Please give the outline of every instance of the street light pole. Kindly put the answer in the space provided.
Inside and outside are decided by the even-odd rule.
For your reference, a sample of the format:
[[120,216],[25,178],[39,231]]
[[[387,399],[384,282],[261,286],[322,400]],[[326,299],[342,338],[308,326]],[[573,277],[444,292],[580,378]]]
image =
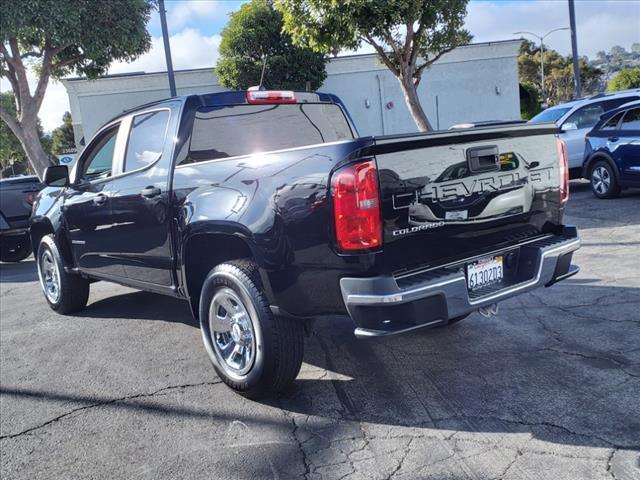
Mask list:
[[580,71],[578,53],[577,40],[575,16],[575,11],[574,0],[569,0],[569,12],[571,33],[572,49],[573,64],[574,74],[574,83],[576,99],[581,97],[581,88]]
[[544,82],[544,49],[543,38],[540,38],[541,60],[541,93],[542,95],[543,103],[546,103],[545,87]]
[[164,2],[164,0],[159,0],[158,5],[159,9],[165,54],[171,98],[177,96],[174,75],[170,47],[166,17],[166,12]]
[[534,33],[525,31],[519,32],[514,32],[513,35],[529,35],[534,37],[540,41],[541,59],[541,93],[543,101],[543,104],[546,103],[545,93],[544,74],[544,39],[551,34],[558,31],[565,30],[569,30],[569,27],[561,27],[552,30],[548,32],[541,36]]

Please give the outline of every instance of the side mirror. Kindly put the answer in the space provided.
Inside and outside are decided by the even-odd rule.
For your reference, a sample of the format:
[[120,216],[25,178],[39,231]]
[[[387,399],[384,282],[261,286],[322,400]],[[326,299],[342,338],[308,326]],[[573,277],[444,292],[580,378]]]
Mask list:
[[68,167],[64,165],[56,165],[45,168],[43,183],[48,186],[61,187],[65,187],[69,185],[69,176]]
[[565,132],[574,130],[578,130],[578,127],[576,123],[572,122],[566,122],[562,125],[561,130],[563,132]]

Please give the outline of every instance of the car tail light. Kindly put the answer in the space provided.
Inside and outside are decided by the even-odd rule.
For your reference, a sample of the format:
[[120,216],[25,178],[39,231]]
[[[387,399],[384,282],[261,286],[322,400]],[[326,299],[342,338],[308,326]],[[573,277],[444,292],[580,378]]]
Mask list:
[[569,172],[568,165],[567,150],[565,142],[560,139],[556,139],[557,150],[559,162],[560,184],[560,203],[563,204],[567,202],[569,197]]
[[246,93],[246,97],[249,104],[263,104],[286,103],[295,103],[296,101],[295,95],[293,91],[279,91],[257,90],[248,90]]
[[335,227],[338,247],[343,251],[349,251],[367,249],[378,247],[382,244],[382,227],[380,215],[377,169],[373,160],[349,165],[337,171],[332,178],[332,185]]
[[29,204],[33,204],[34,201],[36,196],[34,193],[29,192],[26,196],[26,200]]

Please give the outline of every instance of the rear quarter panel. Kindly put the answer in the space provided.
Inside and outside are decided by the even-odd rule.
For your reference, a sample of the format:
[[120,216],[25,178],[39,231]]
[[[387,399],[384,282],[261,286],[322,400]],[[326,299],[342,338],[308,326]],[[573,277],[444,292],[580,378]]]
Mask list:
[[338,279],[346,271],[362,272],[371,263],[366,256],[348,261],[334,253],[332,228],[333,220],[328,187],[331,171],[341,164],[361,155],[363,148],[372,144],[372,140],[365,138],[355,140],[247,156],[221,159],[181,165],[175,168],[173,186],[175,201],[178,208],[177,217],[178,245],[185,245],[189,238],[200,233],[222,233],[238,236],[248,244],[268,283],[266,287],[272,303],[294,315],[307,316],[318,312],[343,311]]

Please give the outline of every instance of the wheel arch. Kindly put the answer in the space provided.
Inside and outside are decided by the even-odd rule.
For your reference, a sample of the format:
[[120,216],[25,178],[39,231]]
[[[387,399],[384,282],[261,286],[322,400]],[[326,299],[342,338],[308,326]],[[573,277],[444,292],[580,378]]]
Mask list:
[[[243,259],[256,260],[255,249],[247,238],[236,234],[211,231],[213,232],[199,232],[189,236],[184,241],[182,251],[181,266],[183,287],[190,304],[194,318],[198,317],[200,297],[202,286],[207,275],[215,266],[232,260]],[[260,272],[264,283],[267,277]]]
[[71,266],[74,264],[72,251],[67,241],[65,236],[61,234],[61,230],[56,232],[51,222],[47,217],[44,217],[31,222],[30,233],[31,242],[34,254],[37,256],[39,244],[42,238],[47,235],[51,234],[53,235],[63,260],[66,265]]
[[585,162],[584,171],[583,173],[585,178],[590,180],[593,167],[597,162],[601,160],[607,162],[611,167],[619,185],[620,181],[619,170],[617,165],[611,157],[605,153],[601,152],[596,152]]

